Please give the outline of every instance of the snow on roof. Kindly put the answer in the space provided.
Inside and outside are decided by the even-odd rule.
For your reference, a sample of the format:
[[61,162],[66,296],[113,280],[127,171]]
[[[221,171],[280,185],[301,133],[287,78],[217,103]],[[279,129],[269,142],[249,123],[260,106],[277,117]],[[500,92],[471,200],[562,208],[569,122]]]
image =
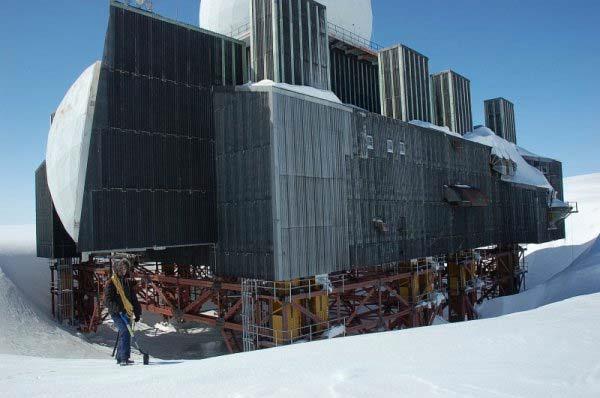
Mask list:
[[439,126],[425,121],[417,120],[411,120],[409,123],[413,125],[425,128],[431,129],[445,133],[449,135],[455,136],[459,138],[463,137],[459,134],[450,130],[448,127],[444,126]]
[[542,160],[553,160],[553,159],[543,156],[536,154],[522,147],[518,146],[517,145],[517,149],[521,156],[535,158]]
[[263,87],[276,87],[285,90],[309,96],[336,103],[341,104],[342,102],[333,92],[325,90],[321,90],[313,87],[306,86],[292,85],[284,83],[276,83],[271,80],[263,80],[256,83],[250,82],[240,87],[246,88],[252,91],[253,89]]
[[497,135],[487,127],[480,126],[463,136],[465,139],[485,145],[492,148],[492,154],[503,159],[510,160],[515,163],[516,167],[514,175],[502,175],[503,180],[509,182],[546,188],[551,191],[555,191],[542,172],[527,163],[519,152],[517,146]]

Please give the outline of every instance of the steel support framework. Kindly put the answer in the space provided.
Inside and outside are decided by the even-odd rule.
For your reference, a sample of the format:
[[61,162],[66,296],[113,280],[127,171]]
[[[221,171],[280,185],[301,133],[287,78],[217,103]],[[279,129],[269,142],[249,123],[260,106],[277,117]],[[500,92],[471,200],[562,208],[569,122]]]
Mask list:
[[[517,292],[524,284],[523,249],[516,245],[507,246],[465,251],[441,257],[415,260],[408,262],[358,269],[310,278],[276,282],[248,279],[214,277],[209,266],[186,265],[155,262],[134,262],[133,276],[139,281],[138,296],[144,310],[159,315],[172,322],[195,322],[218,329],[229,351],[238,352],[334,337],[431,325],[436,316],[443,316],[446,305],[450,322],[477,319],[475,306],[484,300]],[[103,308],[104,285],[110,276],[111,258],[97,258],[83,264],[73,262],[73,294],[75,323],[82,332],[95,332],[107,315]]]

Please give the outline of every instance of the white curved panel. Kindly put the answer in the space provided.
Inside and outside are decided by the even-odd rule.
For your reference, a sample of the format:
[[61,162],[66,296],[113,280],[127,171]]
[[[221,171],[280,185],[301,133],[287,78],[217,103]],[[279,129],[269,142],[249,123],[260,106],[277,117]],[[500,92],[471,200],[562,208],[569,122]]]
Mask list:
[[79,228],[83,194],[94,111],[101,63],[98,61],[85,70],[70,88],[57,109],[49,133],[46,154],[46,163],[48,186],[57,212],[66,230],[75,242],[78,242]]
[[[250,0],[201,0],[199,20],[202,28],[222,34],[228,35],[235,29],[248,22],[250,18]],[[370,41],[372,34],[373,16],[372,11],[371,0],[319,0],[319,2],[327,7],[328,21],[333,23]]]

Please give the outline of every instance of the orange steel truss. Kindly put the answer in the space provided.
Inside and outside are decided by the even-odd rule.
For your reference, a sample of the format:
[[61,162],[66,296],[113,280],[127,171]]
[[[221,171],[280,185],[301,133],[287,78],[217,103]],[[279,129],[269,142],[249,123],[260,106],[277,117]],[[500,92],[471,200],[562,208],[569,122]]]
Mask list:
[[[477,319],[475,305],[485,299],[516,292],[523,284],[522,248],[516,246],[465,251],[445,256],[375,267],[369,267],[290,281],[269,281],[216,277],[209,266],[134,261],[133,275],[139,282],[138,296],[144,310],[161,315],[167,320],[179,322],[196,322],[218,329],[230,353],[335,337],[432,325],[436,316],[444,316],[446,307],[449,321],[459,321]],[[74,295],[74,309],[76,322],[82,332],[94,332],[107,316],[103,308],[103,286],[110,276],[112,259],[108,257],[93,259],[86,263],[73,265]]]

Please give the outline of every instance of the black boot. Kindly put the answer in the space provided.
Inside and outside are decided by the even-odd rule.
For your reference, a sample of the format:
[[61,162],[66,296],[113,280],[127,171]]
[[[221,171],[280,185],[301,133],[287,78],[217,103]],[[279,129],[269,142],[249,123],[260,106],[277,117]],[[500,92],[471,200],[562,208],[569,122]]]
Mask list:
[[118,362],[119,365],[122,366],[126,366],[133,365],[135,361],[128,359],[127,360]]

